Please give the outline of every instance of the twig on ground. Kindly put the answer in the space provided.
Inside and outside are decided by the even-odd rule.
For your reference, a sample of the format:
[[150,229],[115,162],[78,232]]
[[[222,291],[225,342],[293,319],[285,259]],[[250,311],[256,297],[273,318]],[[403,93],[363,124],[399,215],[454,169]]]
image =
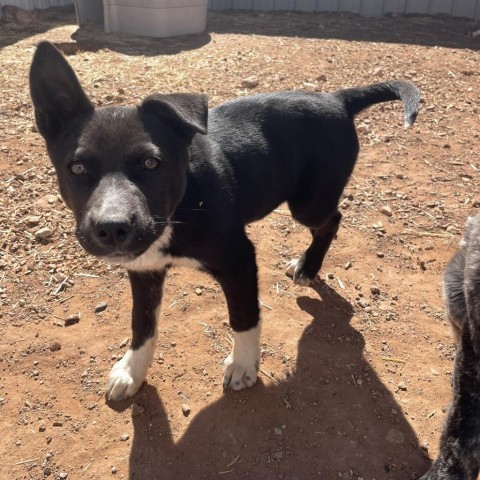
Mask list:
[[25,460],[15,463],[15,465],[19,465],[31,462],[36,461],[39,459],[37,458],[32,458],[34,459],[29,459]]
[[261,368],[259,371],[264,375],[273,381],[278,384],[280,384],[280,382],[274,377],[263,369]]
[[381,358],[382,360],[396,363],[400,363],[405,364],[406,362],[406,361],[401,359],[390,357],[381,356]]

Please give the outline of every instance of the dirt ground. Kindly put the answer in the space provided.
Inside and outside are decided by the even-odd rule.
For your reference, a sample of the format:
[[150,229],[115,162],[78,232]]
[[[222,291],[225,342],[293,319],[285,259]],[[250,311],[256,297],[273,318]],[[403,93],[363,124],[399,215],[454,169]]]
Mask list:
[[[448,407],[454,351],[441,299],[441,273],[459,241],[467,216],[478,212],[480,66],[480,38],[469,35],[480,25],[460,19],[414,17],[366,19],[351,15],[211,13],[207,34],[177,39],[149,40],[123,35],[105,35],[96,27],[78,28],[72,11],[55,10],[31,15],[8,15],[0,28],[0,301],[0,479],[264,479],[418,479],[437,453],[439,437]],[[262,368],[255,388],[235,393],[222,391],[222,361],[230,349],[228,319],[224,298],[219,286],[203,273],[182,269],[171,271],[166,289],[155,358],[146,382],[133,400],[107,405],[103,390],[111,366],[127,350],[129,341],[130,293],[126,273],[85,255],[75,240],[72,216],[57,194],[55,177],[34,124],[28,90],[28,67],[36,42],[51,39],[64,51],[96,105],[136,104],[149,92],[195,91],[208,93],[212,107],[228,99],[257,92],[296,89],[327,91],[391,79],[410,79],[422,90],[422,107],[416,125],[404,131],[400,102],[373,107],[356,119],[362,151],[341,205],[345,218],[314,288],[297,287],[283,274],[287,261],[303,253],[310,235],[289,216],[284,206],[247,229],[257,249],[263,323]],[[80,320],[66,328],[64,319],[79,312]],[[246,88],[242,82],[252,76],[256,88]],[[99,303],[106,302],[106,310],[94,313]]]

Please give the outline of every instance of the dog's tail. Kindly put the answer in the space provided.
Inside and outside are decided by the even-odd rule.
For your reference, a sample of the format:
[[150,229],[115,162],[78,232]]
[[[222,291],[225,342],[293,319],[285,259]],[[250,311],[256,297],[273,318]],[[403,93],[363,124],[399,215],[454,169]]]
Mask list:
[[414,84],[406,81],[393,81],[375,84],[367,87],[346,89],[336,93],[343,101],[349,113],[352,117],[369,106],[378,103],[395,100],[402,100],[404,107],[404,126],[408,127],[413,124],[418,114],[420,99],[420,92]]

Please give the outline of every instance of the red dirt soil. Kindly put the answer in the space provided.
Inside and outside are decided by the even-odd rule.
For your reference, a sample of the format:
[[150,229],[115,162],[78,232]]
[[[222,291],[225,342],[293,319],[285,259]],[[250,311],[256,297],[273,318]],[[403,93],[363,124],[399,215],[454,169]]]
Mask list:
[[[210,14],[207,34],[159,41],[119,35],[105,35],[95,27],[77,29],[72,12],[55,10],[15,19],[1,26],[0,219],[0,338],[0,478],[5,479],[274,479],[419,479],[437,453],[439,437],[449,403],[454,349],[441,300],[441,274],[460,239],[467,216],[478,212],[479,126],[479,39],[468,36],[479,24],[458,19],[413,17],[362,18],[348,15],[304,14]],[[28,89],[28,69],[34,47],[42,38],[52,40],[65,52],[95,104],[135,104],[152,91],[195,91],[208,93],[212,107],[228,99],[257,92],[296,89],[327,91],[391,79],[410,79],[421,88],[423,100],[417,124],[404,131],[400,102],[373,107],[357,118],[362,153],[341,204],[344,220],[321,271],[321,280],[312,288],[297,287],[283,274],[288,260],[301,254],[309,242],[309,233],[290,218],[285,206],[247,229],[257,248],[263,324],[261,373],[255,387],[241,392],[222,392],[222,363],[230,348],[226,304],[219,286],[206,275],[191,270],[172,270],[167,281],[155,358],[145,383],[134,399],[113,405],[105,403],[104,388],[110,367],[128,348],[131,295],[125,270],[108,266],[86,255],[75,240],[72,216],[58,196],[54,173],[34,124]],[[66,316],[80,312],[80,322],[64,328]],[[243,88],[242,80],[254,76],[258,82],[256,89]],[[93,312],[99,302],[108,302],[103,313]],[[50,229],[46,239],[38,239],[41,228]]]

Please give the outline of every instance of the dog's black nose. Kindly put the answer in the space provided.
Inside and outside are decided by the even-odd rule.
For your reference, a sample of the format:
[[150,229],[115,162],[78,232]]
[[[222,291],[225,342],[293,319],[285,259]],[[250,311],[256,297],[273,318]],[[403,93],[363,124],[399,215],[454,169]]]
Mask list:
[[120,245],[124,243],[131,237],[132,231],[131,225],[127,222],[123,221],[104,221],[102,222],[98,222],[95,227],[95,232],[98,240],[105,245],[112,246],[116,246]]

